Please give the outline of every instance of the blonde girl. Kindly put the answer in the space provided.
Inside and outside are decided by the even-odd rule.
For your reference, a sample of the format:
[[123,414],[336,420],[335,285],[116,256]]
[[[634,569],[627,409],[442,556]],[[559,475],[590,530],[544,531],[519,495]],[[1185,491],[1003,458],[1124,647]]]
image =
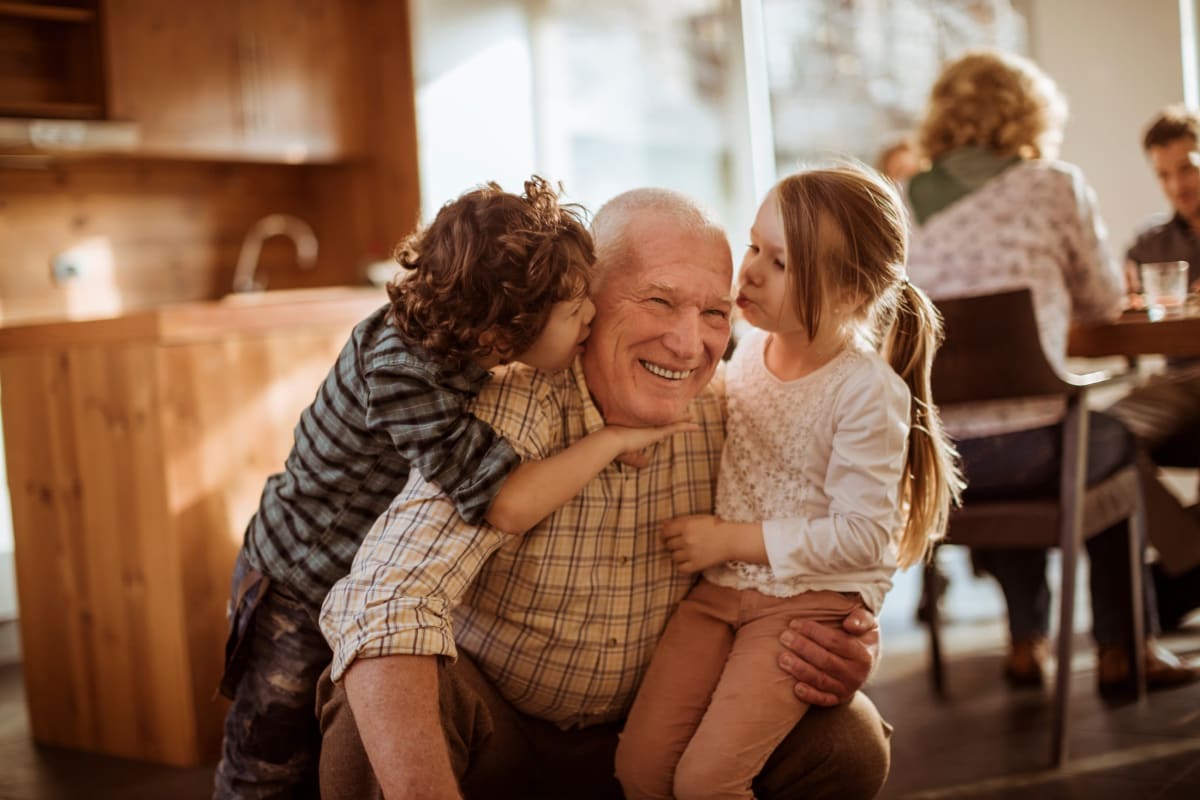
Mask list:
[[864,166],[846,165],[800,172],[783,179],[769,193],[758,211],[738,280],[737,305],[754,329],[740,342],[727,371],[728,423],[718,487],[716,514],[681,517],[664,524],[663,540],[681,572],[704,574],[670,620],[635,701],[617,751],[616,771],[628,798],[748,798],[766,760],[808,708],[793,692],[793,680],[777,666],[778,638],[791,619],[804,617],[835,625],[859,605],[877,614],[896,568],[918,563],[944,532],[948,510],[961,489],[953,452],[930,396],[930,368],[941,337],[940,317],[926,296],[905,278],[906,220],[894,187]]

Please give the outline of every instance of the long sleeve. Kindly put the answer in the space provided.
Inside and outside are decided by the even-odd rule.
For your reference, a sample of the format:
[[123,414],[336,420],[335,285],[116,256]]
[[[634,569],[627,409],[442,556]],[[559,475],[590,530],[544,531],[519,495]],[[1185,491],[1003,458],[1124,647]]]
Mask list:
[[1070,196],[1065,198],[1059,208],[1063,216],[1061,230],[1066,242],[1066,259],[1062,265],[1064,280],[1071,298],[1072,318],[1082,322],[1111,320],[1120,315],[1123,306],[1124,283],[1121,267],[1113,257],[1108,242],[1107,231],[1100,214],[1095,193],[1078,169],[1073,169],[1071,173]]
[[428,481],[438,485],[453,502],[458,512],[470,523],[482,521],[503,481],[521,461],[510,443],[466,408],[471,395],[464,391],[455,391],[438,384],[434,374],[406,365],[393,363],[374,368],[368,374],[367,425],[374,429],[386,431],[397,452]]
[[812,515],[764,520],[763,533],[770,565],[776,577],[785,580],[804,576],[842,574],[868,570],[888,561],[892,534],[899,522],[899,487],[904,468],[909,422],[909,391],[894,374],[881,381],[875,371],[858,373],[842,387],[835,398],[833,444],[823,487],[828,500],[827,510]]

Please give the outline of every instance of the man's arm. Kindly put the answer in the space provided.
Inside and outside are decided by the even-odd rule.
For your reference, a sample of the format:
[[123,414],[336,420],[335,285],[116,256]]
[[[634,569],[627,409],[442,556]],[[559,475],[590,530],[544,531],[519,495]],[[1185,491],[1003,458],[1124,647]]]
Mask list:
[[857,609],[844,620],[842,631],[810,620],[794,619],[779,637],[786,649],[779,658],[779,666],[798,680],[794,692],[804,702],[819,706],[831,706],[848,702],[865,683],[872,672],[878,658],[881,644],[877,619],[865,609]]
[[390,798],[430,800],[460,800],[461,796],[452,769],[440,718],[437,660],[436,656],[386,656],[375,658],[360,658],[353,663],[344,676],[344,686],[363,744],[384,796]]

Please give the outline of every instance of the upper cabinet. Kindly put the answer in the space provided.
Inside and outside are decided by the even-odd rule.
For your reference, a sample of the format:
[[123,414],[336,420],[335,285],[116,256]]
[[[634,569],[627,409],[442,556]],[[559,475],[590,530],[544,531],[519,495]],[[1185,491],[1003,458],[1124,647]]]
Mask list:
[[243,159],[295,163],[345,160],[362,153],[362,104],[354,45],[360,3],[344,0],[210,0],[204,3],[163,3],[159,0],[106,0],[105,30],[109,64],[109,116],[138,122],[143,154],[182,157]]
[[99,119],[106,114],[101,40],[101,22],[97,0],[57,0],[53,2],[0,2],[0,116]]
[[[133,154],[174,158],[299,163],[339,162],[364,154],[365,56],[359,48],[375,5],[357,0],[206,0],[202,2],[164,2],[160,0],[59,0],[22,3],[0,0],[0,117],[111,120],[133,123],[140,133]],[[57,131],[63,125],[41,125]]]
[[141,128],[141,152],[156,155],[245,159],[293,163],[339,161],[362,153],[362,102],[358,90],[355,43],[359,3],[349,0],[209,0],[203,3],[164,3],[159,0],[107,0],[106,28],[110,73],[110,117],[135,120]]

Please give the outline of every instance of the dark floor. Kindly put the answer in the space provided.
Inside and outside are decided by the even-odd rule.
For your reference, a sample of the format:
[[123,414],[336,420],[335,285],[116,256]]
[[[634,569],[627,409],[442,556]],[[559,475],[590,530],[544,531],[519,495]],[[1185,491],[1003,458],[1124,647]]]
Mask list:
[[[999,679],[1005,637],[998,594],[990,581],[973,578],[967,568],[952,560],[948,623],[945,628],[950,699],[940,704],[933,699],[926,670],[924,633],[911,621],[916,587],[912,576],[900,576],[882,616],[886,654],[868,692],[894,727],[892,772],[882,798],[1069,798],[1139,800],[1200,797],[1200,684],[1152,695],[1145,705],[1106,706],[1095,693],[1093,656],[1085,634],[1077,634],[1077,655],[1072,666],[1071,761],[1061,770],[1048,770],[1050,690],[1010,691]],[[197,800],[210,797],[211,769],[181,770],[36,746],[29,737],[22,693],[20,664],[0,667],[0,800],[74,800],[86,798]],[[1195,616],[1188,627],[1163,639],[1174,650],[1200,657],[1200,618]],[[1087,630],[1087,600],[1082,596],[1076,630]]]

